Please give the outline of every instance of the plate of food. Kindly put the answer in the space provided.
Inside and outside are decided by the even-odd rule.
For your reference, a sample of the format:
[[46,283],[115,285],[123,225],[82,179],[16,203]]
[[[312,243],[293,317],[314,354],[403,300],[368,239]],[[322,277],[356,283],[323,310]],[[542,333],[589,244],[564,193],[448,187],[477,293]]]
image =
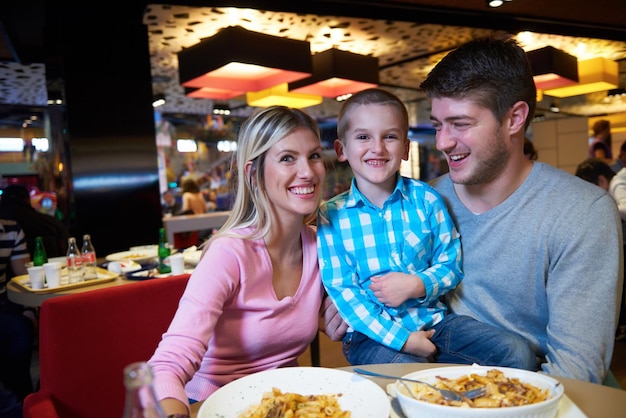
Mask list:
[[[388,418],[390,414],[390,402],[384,390],[372,381],[350,372],[320,367],[288,367],[259,372],[236,380],[220,388],[204,401],[198,413],[197,418],[252,418],[269,416],[268,412],[277,413],[274,408],[281,408],[281,413],[287,413],[294,401],[310,402],[311,413],[310,417],[377,418]],[[326,415],[321,411],[317,416],[315,409],[326,408]],[[327,411],[333,411],[329,416]]]
[[564,395],[564,387],[559,381],[547,375],[530,371],[512,368],[472,365],[435,368],[426,369],[408,374],[401,377],[429,383],[439,388],[462,392],[480,387],[487,389],[484,395],[470,400],[466,398],[459,401],[445,399],[436,389],[421,383],[408,383],[398,380],[394,386],[402,410],[408,418],[436,418],[440,417],[461,418],[525,418],[529,417],[540,418],[552,418],[557,415],[560,401]]
[[137,249],[126,251],[119,252],[107,255],[106,260],[110,262],[115,261],[119,261],[128,260],[133,261],[137,263],[143,263],[151,261],[158,257],[158,250],[155,248],[145,248],[143,249]]
[[186,264],[189,264],[195,266],[199,263],[203,251],[199,249],[198,249],[195,245],[184,250],[182,254],[183,254],[184,260]]

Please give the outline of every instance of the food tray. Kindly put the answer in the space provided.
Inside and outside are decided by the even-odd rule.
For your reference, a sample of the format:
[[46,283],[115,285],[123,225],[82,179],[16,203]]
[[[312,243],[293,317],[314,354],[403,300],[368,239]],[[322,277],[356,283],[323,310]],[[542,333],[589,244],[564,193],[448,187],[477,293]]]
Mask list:
[[[97,279],[93,279],[82,282],[58,286],[50,289],[45,284],[43,289],[32,289],[30,286],[29,276],[27,275],[16,276],[11,280],[18,286],[27,291],[38,294],[50,293],[68,290],[100,284],[115,280],[118,276],[118,274],[99,267],[96,268],[97,274]],[[68,273],[66,268],[62,268],[61,275],[67,275]]]

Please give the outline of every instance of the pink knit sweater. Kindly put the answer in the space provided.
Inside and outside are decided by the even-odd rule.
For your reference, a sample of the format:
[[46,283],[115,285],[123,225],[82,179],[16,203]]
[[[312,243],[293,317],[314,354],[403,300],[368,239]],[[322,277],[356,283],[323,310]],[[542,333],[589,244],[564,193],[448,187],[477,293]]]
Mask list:
[[315,231],[312,227],[302,226],[303,268],[299,287],[295,295],[278,300],[273,289],[271,261],[263,240],[246,240],[223,237],[213,242],[198,264],[192,275],[170,326],[149,362],[153,368],[156,395],[159,399],[174,398],[186,403],[188,399],[203,400],[220,387],[238,378],[263,370],[297,365],[297,357],[303,353],[313,339],[318,329],[318,317],[323,291],[318,268]]

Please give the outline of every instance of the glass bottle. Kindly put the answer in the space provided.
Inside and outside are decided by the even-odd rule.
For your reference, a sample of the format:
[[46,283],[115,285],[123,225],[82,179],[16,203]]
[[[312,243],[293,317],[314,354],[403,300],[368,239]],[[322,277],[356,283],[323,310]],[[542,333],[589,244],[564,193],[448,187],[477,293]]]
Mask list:
[[171,269],[169,257],[171,253],[171,250],[167,241],[167,238],[165,228],[160,228],[159,233],[158,256],[159,260],[158,269],[159,273],[163,274],[166,273],[171,273]]
[[87,280],[97,279],[96,253],[94,248],[89,234],[85,234],[83,237],[82,256],[82,260],[84,272],[84,279]]
[[69,280],[69,284],[78,283],[84,281],[84,277],[82,261],[82,257],[77,245],[75,237],[70,237],[68,240],[68,249],[66,258],[68,271]]
[[126,388],[125,404],[123,418],[167,418],[161,407],[156,397],[152,383],[153,377],[151,367],[145,362],[136,362],[130,364],[124,368],[124,384]]
[[35,245],[33,257],[33,262],[34,266],[43,266],[43,264],[47,263],[48,259],[43,242],[42,236],[37,236],[35,239]]

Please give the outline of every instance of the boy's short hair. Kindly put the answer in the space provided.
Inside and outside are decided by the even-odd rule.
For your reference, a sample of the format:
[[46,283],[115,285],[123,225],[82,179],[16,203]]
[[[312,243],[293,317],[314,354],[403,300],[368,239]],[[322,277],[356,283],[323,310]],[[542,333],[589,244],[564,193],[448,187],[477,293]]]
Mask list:
[[404,104],[397,96],[390,92],[379,88],[371,88],[356,93],[346,100],[339,111],[338,118],[337,129],[338,139],[342,141],[349,128],[349,113],[356,107],[362,105],[374,104],[381,105],[389,105],[395,107],[400,111],[403,121],[403,127],[405,130],[405,135],[408,135],[409,123],[407,110]]

